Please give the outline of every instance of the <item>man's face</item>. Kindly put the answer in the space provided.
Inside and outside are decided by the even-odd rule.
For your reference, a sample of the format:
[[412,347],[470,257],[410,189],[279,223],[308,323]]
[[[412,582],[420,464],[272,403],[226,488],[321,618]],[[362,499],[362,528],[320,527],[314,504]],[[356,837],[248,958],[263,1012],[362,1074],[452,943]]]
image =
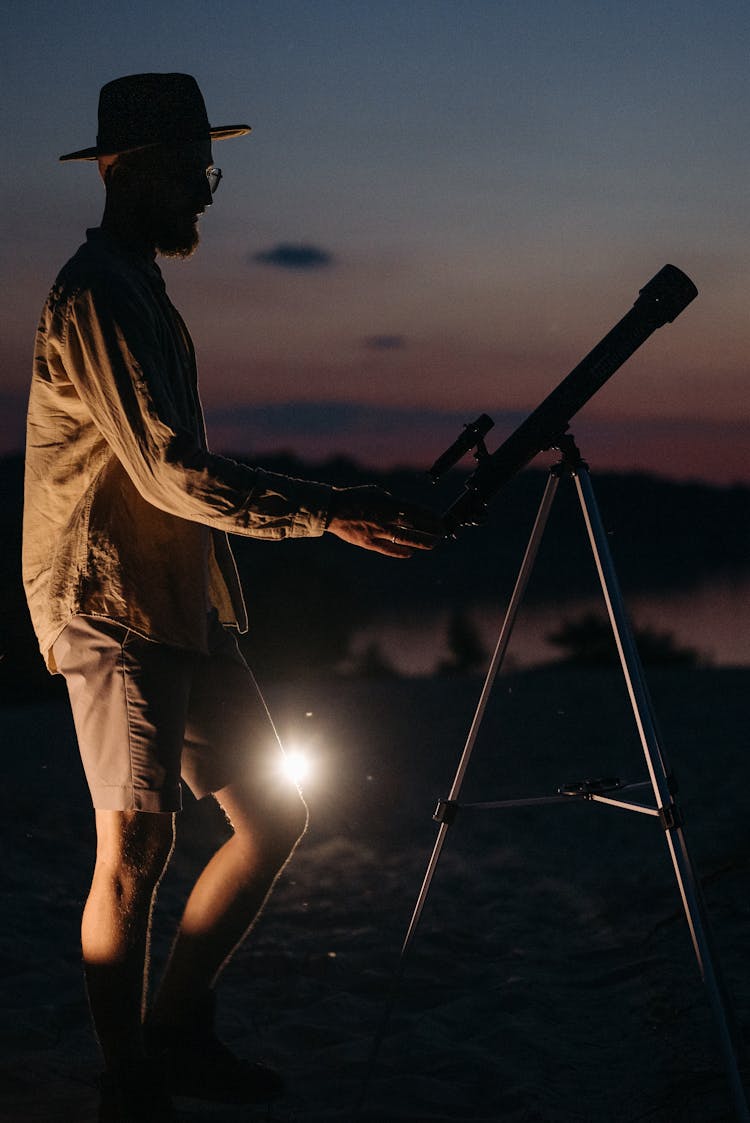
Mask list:
[[212,162],[210,138],[204,143],[145,150],[128,163],[122,187],[129,192],[135,226],[139,235],[149,242],[161,255],[185,258],[191,255],[199,244],[198,218],[213,201],[206,173]]

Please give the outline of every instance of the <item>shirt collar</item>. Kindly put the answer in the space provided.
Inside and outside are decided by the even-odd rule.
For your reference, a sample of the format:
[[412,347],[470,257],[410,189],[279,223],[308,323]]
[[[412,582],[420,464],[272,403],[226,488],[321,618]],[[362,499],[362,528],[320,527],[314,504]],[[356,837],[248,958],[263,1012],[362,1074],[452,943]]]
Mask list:
[[162,275],[155,259],[155,252],[134,248],[101,227],[86,229],[87,244],[125,259],[132,266],[144,272],[152,279],[158,280],[163,283]]

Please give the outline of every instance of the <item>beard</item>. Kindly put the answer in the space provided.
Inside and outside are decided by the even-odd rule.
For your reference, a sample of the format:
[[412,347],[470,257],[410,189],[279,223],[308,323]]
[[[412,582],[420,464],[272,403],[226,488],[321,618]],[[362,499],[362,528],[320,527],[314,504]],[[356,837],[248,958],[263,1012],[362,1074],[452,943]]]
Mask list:
[[192,215],[188,217],[182,216],[162,216],[155,234],[154,242],[157,252],[163,256],[185,259],[191,256],[199,245],[200,237],[197,226],[197,219]]
[[140,226],[148,242],[163,256],[186,259],[191,256],[198,246],[200,238],[197,226],[197,218],[194,211],[174,210],[146,205],[141,209]]

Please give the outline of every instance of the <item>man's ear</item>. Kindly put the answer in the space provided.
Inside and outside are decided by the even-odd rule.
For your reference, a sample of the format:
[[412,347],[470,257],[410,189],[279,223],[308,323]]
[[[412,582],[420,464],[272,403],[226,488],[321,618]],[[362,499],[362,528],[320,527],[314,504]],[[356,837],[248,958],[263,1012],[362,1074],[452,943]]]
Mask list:
[[114,156],[102,156],[97,159],[99,173],[102,180],[106,185],[108,181],[108,175],[116,163],[118,158],[116,155]]

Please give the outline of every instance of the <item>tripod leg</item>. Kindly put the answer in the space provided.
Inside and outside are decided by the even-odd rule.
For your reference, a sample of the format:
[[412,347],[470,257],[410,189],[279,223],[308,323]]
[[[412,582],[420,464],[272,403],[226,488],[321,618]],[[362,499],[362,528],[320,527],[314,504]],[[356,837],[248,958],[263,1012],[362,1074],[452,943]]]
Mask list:
[[504,660],[518,613],[536,558],[559,482],[559,477],[553,469],[549,476],[509,604],[507,609],[474,716],[448,799],[452,801],[457,800],[492,689],[496,677]]
[[646,686],[642,667],[625,609],[604,529],[586,466],[581,464],[574,473],[574,479],[633,711],[685,913],[696,958],[714,1015],[738,1119],[748,1123],[750,1113],[738,1066],[738,1058],[744,1050],[713,951],[708,921],[699,885],[690,859],[681,825],[681,818],[671,790],[669,774],[664,754],[659,742],[652,703]]
[[[503,663],[517,616],[536,558],[559,482],[559,476],[553,471],[549,475],[525,553],[488,670],[477,706],[446,804],[450,806],[458,800],[461,789],[495,679]],[[431,883],[450,822],[448,818],[443,818],[429,864],[403,945],[401,955],[405,955],[415,933]]]
[[436,840],[402,946],[384,1012],[372,1043],[365,1076],[358,1100],[355,1106],[355,1119],[359,1118],[381,1046],[387,1030],[396,996],[396,989],[403,973],[405,959],[417,929],[453,816],[451,812],[458,798],[494,681],[504,659],[521,602],[530,577],[559,483],[559,476],[554,468],[550,472],[512,595],[510,600],[458,767],[447,800],[442,803],[443,812]]

